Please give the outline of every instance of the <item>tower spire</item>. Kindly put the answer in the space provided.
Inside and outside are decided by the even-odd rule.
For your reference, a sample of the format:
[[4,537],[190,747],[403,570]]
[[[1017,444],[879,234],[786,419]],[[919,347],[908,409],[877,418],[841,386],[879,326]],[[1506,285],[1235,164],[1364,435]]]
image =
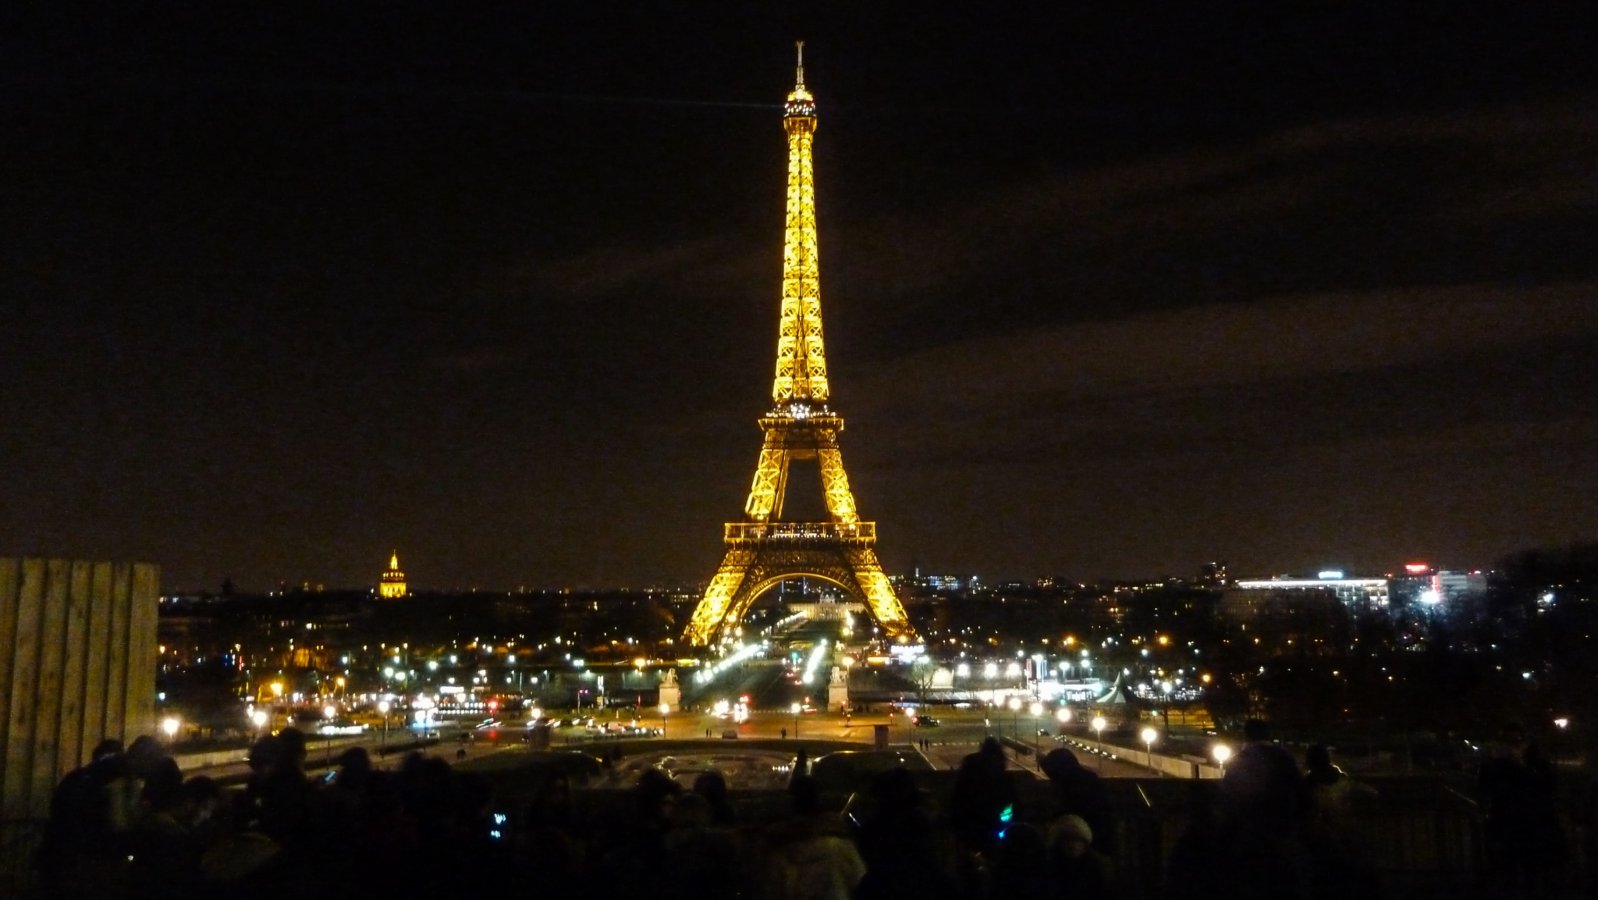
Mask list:
[[788,138],[788,168],[781,305],[776,367],[772,395],[776,407],[806,408],[810,403],[825,404],[829,394],[821,320],[819,285],[819,260],[812,148],[816,126],[816,103],[804,84],[802,41],[797,41],[796,87],[789,93],[784,107],[783,126]]

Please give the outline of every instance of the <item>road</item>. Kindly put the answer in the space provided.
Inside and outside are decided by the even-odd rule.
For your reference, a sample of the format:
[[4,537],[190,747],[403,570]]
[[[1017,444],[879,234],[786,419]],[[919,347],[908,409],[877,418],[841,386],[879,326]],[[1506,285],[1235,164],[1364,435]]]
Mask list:
[[[1151,771],[1137,762],[1138,751],[1129,751],[1115,759],[1097,756],[1081,746],[1064,743],[1051,736],[1038,736],[1026,721],[984,717],[982,710],[940,710],[936,715],[941,724],[935,727],[916,727],[907,715],[884,707],[853,716],[824,712],[801,714],[755,709],[746,722],[738,723],[706,713],[671,713],[662,720],[658,713],[635,720],[645,727],[664,727],[666,739],[676,742],[688,740],[708,741],[707,747],[727,748],[703,752],[737,755],[743,752],[731,740],[792,741],[819,740],[848,742],[873,747],[878,725],[886,729],[886,744],[897,747],[910,746],[923,754],[935,769],[953,769],[987,737],[1012,738],[1037,749],[1035,753],[1023,754],[1007,749],[1011,766],[1038,773],[1036,757],[1062,745],[1073,751],[1084,765],[1110,778],[1145,778]],[[502,729],[475,732],[467,756],[476,757],[483,753],[525,749],[525,727],[514,722]],[[581,731],[565,731],[554,734],[551,748],[602,750],[606,744]],[[635,721],[628,710],[610,710],[611,720],[625,724]],[[446,733],[445,748],[457,746]],[[792,753],[777,754],[791,759]]]

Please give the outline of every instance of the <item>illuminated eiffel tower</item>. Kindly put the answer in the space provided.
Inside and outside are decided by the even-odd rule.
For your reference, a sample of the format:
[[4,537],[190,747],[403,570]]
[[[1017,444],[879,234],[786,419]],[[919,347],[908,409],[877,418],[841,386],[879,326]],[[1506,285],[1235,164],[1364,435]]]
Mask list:
[[[889,639],[914,638],[913,631],[877,557],[875,522],[860,521],[836,440],[845,423],[827,405],[829,393],[820,314],[819,264],[812,154],[816,120],[814,99],[804,85],[802,45],[799,41],[796,86],[786,99],[783,120],[788,146],[785,245],[779,332],[772,409],[758,420],[764,437],[743,520],[725,524],[723,560],[683,635],[691,645],[703,646],[733,629],[758,597],[786,579],[805,576],[833,583],[864,604]],[[822,522],[785,521],[782,516],[791,463],[817,462],[829,520]]]

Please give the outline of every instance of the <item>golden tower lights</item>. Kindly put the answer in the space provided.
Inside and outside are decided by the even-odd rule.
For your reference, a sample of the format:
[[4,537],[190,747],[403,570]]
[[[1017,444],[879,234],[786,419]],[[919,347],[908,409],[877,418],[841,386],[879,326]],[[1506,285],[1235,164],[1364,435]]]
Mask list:
[[[723,560],[685,630],[684,640],[701,647],[736,624],[760,595],[787,578],[809,575],[832,583],[863,602],[889,639],[914,638],[913,631],[875,553],[876,523],[860,521],[836,440],[844,421],[826,406],[829,394],[820,310],[819,261],[812,151],[816,122],[815,100],[804,85],[802,42],[798,43],[797,81],[784,106],[783,125],[789,147],[781,306],[771,412],[758,419],[764,438],[742,521],[725,524]],[[781,519],[789,469],[795,460],[818,463],[828,518],[826,522],[794,522]]]

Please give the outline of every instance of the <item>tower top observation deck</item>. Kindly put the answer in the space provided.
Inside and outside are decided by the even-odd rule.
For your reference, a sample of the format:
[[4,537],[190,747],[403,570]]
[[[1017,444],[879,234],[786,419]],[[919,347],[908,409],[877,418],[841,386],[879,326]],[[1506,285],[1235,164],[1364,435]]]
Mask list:
[[[796,41],[797,57],[795,88],[788,94],[784,109],[784,119],[801,118],[815,119],[815,98],[805,89],[803,59],[803,41]],[[814,127],[813,121],[810,127]]]

